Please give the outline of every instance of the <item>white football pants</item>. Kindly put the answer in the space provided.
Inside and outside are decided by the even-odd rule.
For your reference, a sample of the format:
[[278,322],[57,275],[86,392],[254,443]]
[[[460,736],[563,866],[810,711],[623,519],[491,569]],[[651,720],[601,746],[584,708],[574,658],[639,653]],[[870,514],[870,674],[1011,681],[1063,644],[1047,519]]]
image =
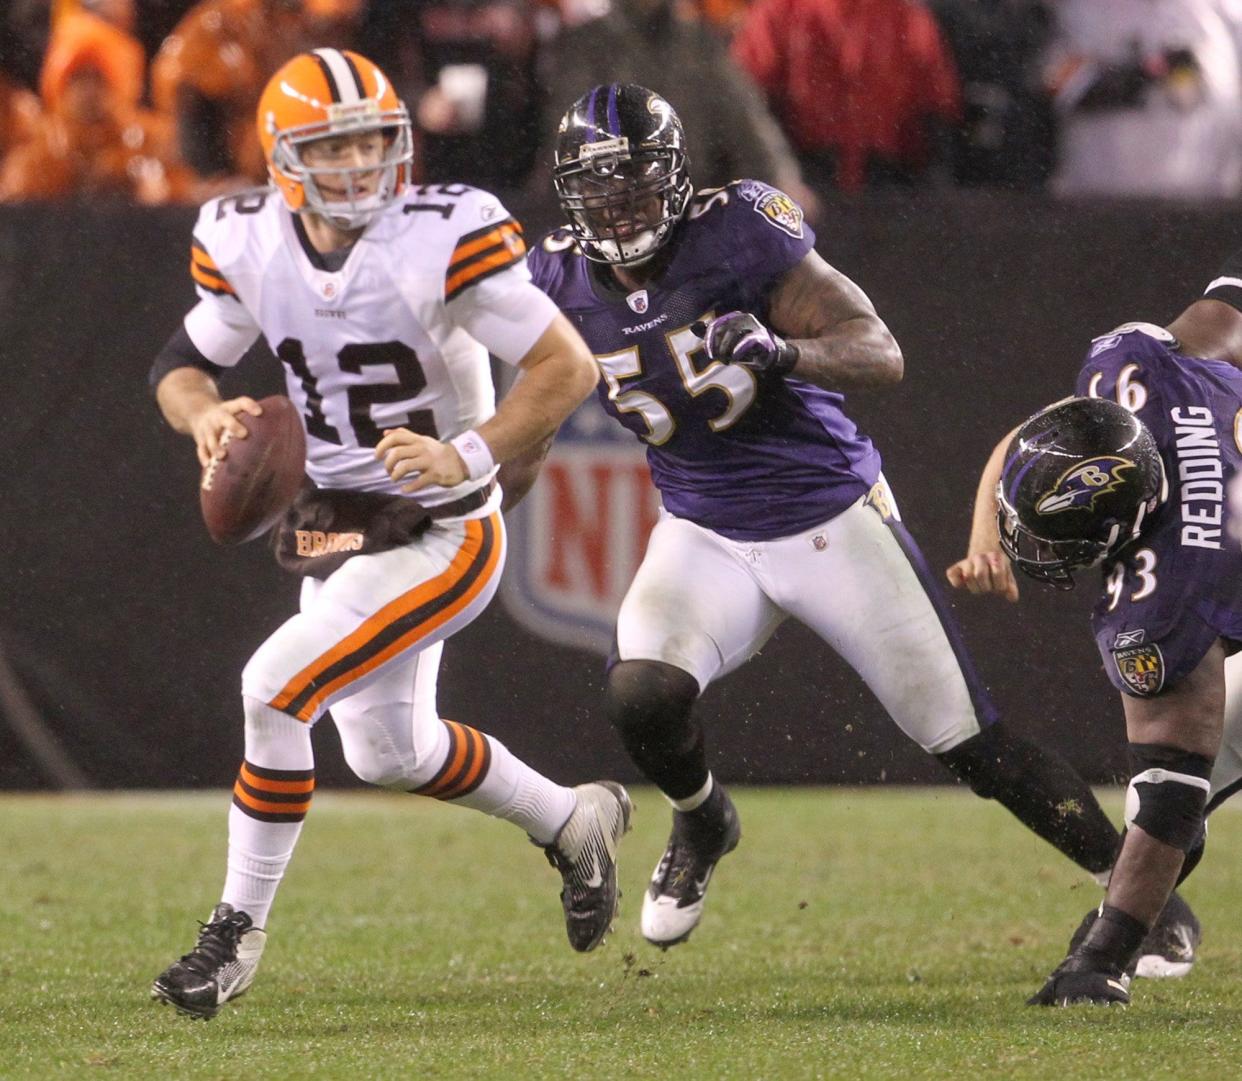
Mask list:
[[772,541],[733,541],[662,510],[641,565],[620,609],[617,630],[619,658],[663,661],[690,673],[702,688],[737,667],[758,651],[781,623],[792,616],[814,631],[863,678],[891,717],[907,735],[930,753],[943,753],[974,735],[991,719],[991,706],[976,677],[955,625],[933,581],[922,582],[911,560],[923,561],[903,527],[883,478],[869,496],[818,527]]

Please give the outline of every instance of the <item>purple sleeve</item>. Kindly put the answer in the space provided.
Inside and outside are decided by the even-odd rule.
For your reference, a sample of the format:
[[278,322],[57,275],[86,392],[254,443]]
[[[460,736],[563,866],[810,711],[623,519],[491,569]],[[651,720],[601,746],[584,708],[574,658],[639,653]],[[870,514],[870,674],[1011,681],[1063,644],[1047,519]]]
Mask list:
[[757,302],[762,299],[773,281],[801,262],[814,247],[815,233],[805,219],[802,209],[793,199],[780,190],[755,180],[741,180],[727,186],[730,197],[725,209],[729,217],[728,232],[732,239],[731,260],[738,275],[746,284]]
[[543,250],[541,242],[529,250],[527,254],[527,265],[532,277],[533,283],[545,293],[550,293],[550,278],[551,260]]
[[566,228],[560,227],[549,232],[530,248],[527,254],[527,265],[535,285],[546,294],[556,299],[556,293],[562,286],[566,271],[567,255],[577,251],[571,232]]
[[1109,399],[1117,402],[1138,415],[1158,435],[1163,421],[1159,403],[1163,395],[1165,382],[1170,376],[1169,360],[1174,341],[1162,328],[1141,324],[1145,328],[1139,331],[1134,324],[1126,324],[1113,332],[1094,340],[1077,378],[1075,389],[1076,395]]

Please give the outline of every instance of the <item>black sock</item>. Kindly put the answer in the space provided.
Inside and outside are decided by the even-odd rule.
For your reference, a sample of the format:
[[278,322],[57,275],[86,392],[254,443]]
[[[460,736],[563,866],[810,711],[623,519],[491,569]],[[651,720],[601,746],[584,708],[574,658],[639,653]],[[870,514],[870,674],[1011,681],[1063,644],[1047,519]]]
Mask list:
[[1110,869],[1119,847],[1120,835],[1099,805],[1088,785],[1058,756],[1045,751],[997,722],[955,748],[935,756],[983,798],[996,799],[1033,831],[1086,870],[1096,874]]
[[1136,918],[1106,903],[1082,942],[1074,952],[1077,956],[1090,963],[1091,967],[1106,970],[1111,968],[1119,972],[1124,972],[1150,929]]

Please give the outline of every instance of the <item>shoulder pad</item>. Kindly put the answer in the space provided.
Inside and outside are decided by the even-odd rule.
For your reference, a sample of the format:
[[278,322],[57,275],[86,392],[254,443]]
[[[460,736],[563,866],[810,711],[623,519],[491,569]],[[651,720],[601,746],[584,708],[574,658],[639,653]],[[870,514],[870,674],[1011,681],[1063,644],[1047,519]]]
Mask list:
[[1176,338],[1164,328],[1151,323],[1135,321],[1122,324],[1110,331],[1106,334],[1093,339],[1093,342],[1112,337],[1118,337],[1127,333],[1138,332],[1166,344],[1176,344]]
[[769,226],[797,240],[802,240],[805,235],[804,212],[796,201],[784,192],[764,182],[752,179],[740,179],[731,182],[723,188],[699,192],[695,199],[705,199],[701,209],[691,211],[691,217],[698,217],[716,205],[725,206],[731,203],[738,208],[735,213],[739,223],[749,225],[755,222],[749,216],[742,213],[743,208],[748,208]]
[[198,288],[214,295],[239,299],[229,278],[257,242],[261,248],[263,241],[256,241],[259,222],[267,223],[283,204],[279,193],[272,188],[261,188],[211,200],[201,207],[192,235],[190,269],[191,277]]
[[427,184],[410,188],[402,205],[403,215],[425,217],[428,222],[445,222],[449,232],[462,235],[489,223],[495,223],[510,216],[496,196],[486,191],[463,184]]
[[201,246],[206,247],[217,261],[227,261],[244,248],[258,221],[268,219],[275,209],[283,206],[283,200],[275,189],[268,186],[210,200],[201,207],[194,229],[194,236]]
[[533,247],[532,252],[539,251],[551,255],[556,255],[567,252],[579,254],[577,240],[568,226],[559,226],[548,233]]

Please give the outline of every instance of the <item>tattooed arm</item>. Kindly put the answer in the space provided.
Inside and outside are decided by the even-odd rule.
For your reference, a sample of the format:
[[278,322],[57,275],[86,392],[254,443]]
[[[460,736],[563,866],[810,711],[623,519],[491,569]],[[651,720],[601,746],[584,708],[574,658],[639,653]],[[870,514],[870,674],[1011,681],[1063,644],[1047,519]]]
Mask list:
[[770,325],[797,350],[798,358],[790,375],[829,390],[838,391],[895,384],[902,379],[904,362],[900,348],[864,292],[846,276],[830,266],[813,250],[778,281],[769,298]]

